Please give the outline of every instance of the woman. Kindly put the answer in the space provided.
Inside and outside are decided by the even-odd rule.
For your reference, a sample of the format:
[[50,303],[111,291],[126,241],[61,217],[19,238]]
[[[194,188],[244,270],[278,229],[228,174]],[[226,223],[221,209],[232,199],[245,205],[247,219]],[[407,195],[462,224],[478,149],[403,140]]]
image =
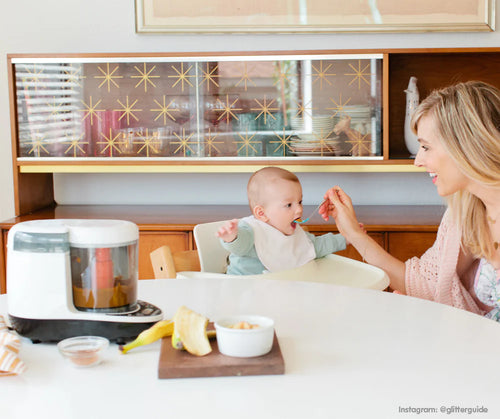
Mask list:
[[462,308],[500,321],[500,90],[483,82],[472,81],[455,85],[433,92],[418,106],[412,121],[412,128],[418,135],[420,146],[414,165],[426,168],[439,194],[448,199],[448,208],[442,219],[434,245],[419,258],[415,257],[405,262],[401,262],[389,254],[360,229],[350,197],[338,186],[332,188],[324,195],[330,202],[319,210],[324,218],[333,217],[341,234],[353,245],[367,262],[385,270],[390,277],[391,287],[398,292]]

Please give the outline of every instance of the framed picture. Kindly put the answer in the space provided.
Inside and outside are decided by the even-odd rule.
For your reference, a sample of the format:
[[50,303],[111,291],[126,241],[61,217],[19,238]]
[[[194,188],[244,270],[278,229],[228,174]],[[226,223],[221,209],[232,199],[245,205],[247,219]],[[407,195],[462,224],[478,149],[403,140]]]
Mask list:
[[461,32],[493,31],[495,23],[495,0],[459,0],[447,1],[425,0],[364,0],[356,1],[334,0],[160,0],[136,0],[136,32],[141,33],[320,33],[343,32]]

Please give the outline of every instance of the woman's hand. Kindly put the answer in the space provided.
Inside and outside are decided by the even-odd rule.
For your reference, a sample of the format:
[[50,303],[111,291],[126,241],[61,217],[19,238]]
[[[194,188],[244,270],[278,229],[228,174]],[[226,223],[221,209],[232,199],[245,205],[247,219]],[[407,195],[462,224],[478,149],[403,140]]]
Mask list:
[[397,290],[401,293],[405,293],[406,288],[405,283],[405,264],[385,251],[370,235],[366,234],[363,224],[358,222],[350,197],[339,187],[337,185],[326,192],[325,197],[328,201],[320,209],[320,213],[326,221],[330,215],[334,218],[339,231],[345,238],[347,242],[353,245],[365,261],[386,271],[390,279],[390,285],[393,290]]
[[238,219],[234,219],[227,222],[221,227],[219,229],[216,233],[215,235],[220,238],[224,241],[229,243],[235,240],[237,236],[238,230]]
[[325,204],[320,207],[319,212],[324,219],[328,220],[329,216],[334,217],[339,232],[351,243],[353,234],[361,233],[365,234],[363,224],[358,222],[350,197],[337,185],[326,192],[324,198],[326,200]]

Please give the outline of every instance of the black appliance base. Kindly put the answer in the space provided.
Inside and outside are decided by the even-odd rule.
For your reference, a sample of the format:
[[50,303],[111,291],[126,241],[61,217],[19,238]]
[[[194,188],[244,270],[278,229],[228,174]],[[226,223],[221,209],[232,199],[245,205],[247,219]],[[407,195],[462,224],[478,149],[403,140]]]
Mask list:
[[58,320],[30,319],[20,318],[10,315],[9,316],[13,329],[21,335],[31,339],[33,343],[50,342],[56,342],[70,337],[88,335],[93,335],[105,337],[120,344],[136,338],[140,333],[153,325],[157,321],[152,321],[148,322],[146,317],[142,323],[117,322],[65,319]]

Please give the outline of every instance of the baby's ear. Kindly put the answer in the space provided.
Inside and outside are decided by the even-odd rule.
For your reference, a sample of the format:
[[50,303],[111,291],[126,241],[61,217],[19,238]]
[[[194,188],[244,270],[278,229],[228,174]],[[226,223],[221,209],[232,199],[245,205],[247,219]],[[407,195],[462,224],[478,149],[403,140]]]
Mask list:
[[265,214],[263,207],[259,205],[258,205],[253,208],[253,214],[255,218],[261,221],[266,222],[269,220]]

